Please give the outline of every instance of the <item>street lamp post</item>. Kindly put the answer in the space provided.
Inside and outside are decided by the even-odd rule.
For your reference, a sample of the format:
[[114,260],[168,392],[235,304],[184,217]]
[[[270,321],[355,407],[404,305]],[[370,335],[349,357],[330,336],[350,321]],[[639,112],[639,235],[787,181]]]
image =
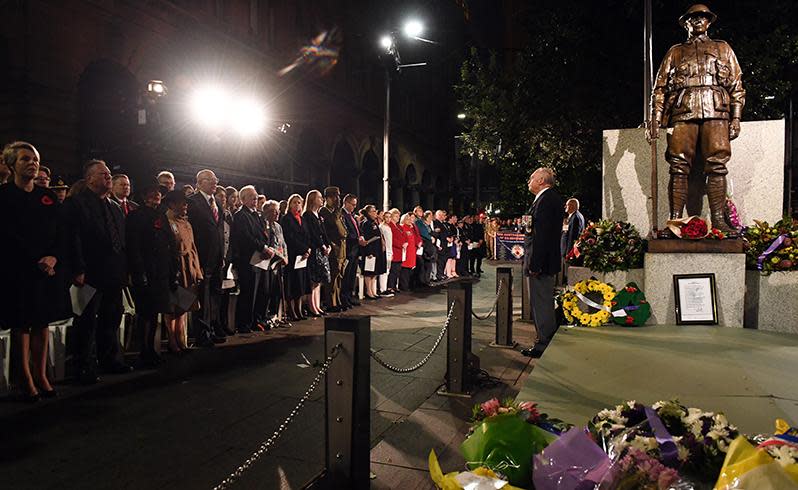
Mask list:
[[[389,187],[390,172],[389,165],[390,120],[391,73],[392,69],[398,72],[403,68],[417,67],[427,65],[426,62],[407,64],[402,65],[394,33],[383,36],[380,40],[380,45],[385,49],[387,54],[391,56],[392,66],[385,64],[385,85],[386,89],[385,108],[385,113],[383,131],[383,211],[390,210]],[[430,40],[419,37],[423,30],[423,26],[418,20],[411,20],[405,24],[404,32],[407,37],[416,40],[428,43],[435,44],[435,42]]]

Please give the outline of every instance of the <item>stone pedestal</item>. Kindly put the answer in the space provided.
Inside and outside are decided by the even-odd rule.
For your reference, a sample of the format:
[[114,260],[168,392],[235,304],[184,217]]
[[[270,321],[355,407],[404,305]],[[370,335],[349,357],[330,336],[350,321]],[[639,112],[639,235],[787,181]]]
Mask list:
[[766,276],[757,271],[748,270],[745,275],[745,303],[744,324],[746,328],[798,334],[798,324],[796,320],[798,313],[798,271],[776,272]]
[[594,277],[600,281],[606,283],[613,285],[616,289],[624,287],[629,282],[634,282],[646,293],[644,281],[644,269],[632,269],[625,271],[617,271],[605,273],[597,272],[585,267],[580,267],[568,266],[568,284],[572,286],[581,281]]
[[718,308],[718,326],[743,328],[745,280],[745,253],[646,253],[644,261],[645,293],[651,305],[652,315],[648,323],[654,325],[676,325],[675,304],[675,294],[672,276],[680,274],[714,273],[717,291],[716,296]]
[[10,330],[0,330],[0,393],[4,393],[8,391],[10,384],[10,351],[11,339]]

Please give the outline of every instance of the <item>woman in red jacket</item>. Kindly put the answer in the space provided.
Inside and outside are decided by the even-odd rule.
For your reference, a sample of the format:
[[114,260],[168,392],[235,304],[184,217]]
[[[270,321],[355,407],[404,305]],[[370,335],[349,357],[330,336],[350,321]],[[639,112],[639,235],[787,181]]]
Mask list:
[[406,240],[406,244],[404,256],[404,260],[401,265],[401,273],[399,279],[399,289],[402,291],[410,291],[410,282],[412,271],[416,266],[416,260],[417,256],[416,251],[421,240],[416,227],[414,224],[415,218],[412,213],[407,213],[401,217],[401,227],[404,233]]
[[386,222],[390,229],[392,241],[391,244],[392,251],[391,262],[389,265],[389,270],[387,286],[387,291],[394,294],[398,292],[398,282],[402,267],[402,264],[406,256],[407,250],[407,238],[403,229],[398,225],[401,214],[399,210],[395,208],[385,214]]

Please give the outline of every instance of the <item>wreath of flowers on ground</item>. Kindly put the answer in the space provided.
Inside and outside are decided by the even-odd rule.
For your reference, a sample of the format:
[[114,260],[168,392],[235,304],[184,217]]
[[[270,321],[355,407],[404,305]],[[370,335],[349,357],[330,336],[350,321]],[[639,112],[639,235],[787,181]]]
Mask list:
[[627,222],[608,220],[601,220],[594,223],[590,223],[580,236],[573,249],[569,251],[566,258],[569,264],[574,266],[583,265],[594,271],[603,272],[609,272],[642,267],[643,259],[643,242],[639,233],[633,225]]
[[[610,311],[613,305],[612,302],[617,293],[613,287],[596,279],[592,278],[587,280],[581,281],[575,284],[572,289],[565,292],[562,299],[563,310],[566,320],[570,323],[574,323],[584,326],[597,327],[606,323],[610,320],[611,315]],[[607,309],[600,309],[591,313],[590,308],[579,295],[586,298],[602,306]],[[598,296],[590,293],[597,293],[601,295],[601,301],[596,301],[588,296]],[[582,310],[582,304],[585,304],[586,309]]]
[[[737,428],[731,424],[722,413],[706,412],[699,408],[682,406],[677,400],[655,402],[651,407],[661,420],[676,446],[677,469],[682,470],[703,480],[712,481],[717,478],[730,444],[739,434]],[[637,449],[658,460],[663,460],[659,443],[652,428],[648,423],[644,405],[633,400],[613,408],[600,411],[589,424],[589,429],[596,441],[612,454],[622,455],[628,450]]]
[[754,220],[754,225],[748,227],[743,230],[744,244],[746,255],[746,265],[749,270],[760,270],[764,275],[777,271],[783,271],[798,270],[798,221],[790,218],[784,218],[771,226],[768,222]]

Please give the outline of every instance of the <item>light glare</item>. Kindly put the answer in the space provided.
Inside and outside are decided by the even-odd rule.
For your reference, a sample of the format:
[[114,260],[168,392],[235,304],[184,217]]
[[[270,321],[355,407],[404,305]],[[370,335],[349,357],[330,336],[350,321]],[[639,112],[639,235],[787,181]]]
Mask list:
[[195,120],[200,124],[206,127],[213,128],[219,127],[225,123],[227,118],[227,112],[229,105],[229,97],[221,89],[215,88],[206,88],[197,92],[192,99],[192,110]]
[[404,31],[407,36],[413,38],[420,36],[423,32],[423,26],[421,22],[417,20],[410,20],[405,24]]
[[466,114],[464,113],[458,113],[457,116],[458,119],[463,120],[466,118]]
[[258,102],[252,99],[243,99],[234,104],[231,116],[231,125],[236,132],[243,136],[252,136],[260,132],[264,129],[266,121],[265,112]]
[[380,44],[384,49],[389,50],[392,48],[393,44],[393,40],[390,35],[386,35],[380,38]]

